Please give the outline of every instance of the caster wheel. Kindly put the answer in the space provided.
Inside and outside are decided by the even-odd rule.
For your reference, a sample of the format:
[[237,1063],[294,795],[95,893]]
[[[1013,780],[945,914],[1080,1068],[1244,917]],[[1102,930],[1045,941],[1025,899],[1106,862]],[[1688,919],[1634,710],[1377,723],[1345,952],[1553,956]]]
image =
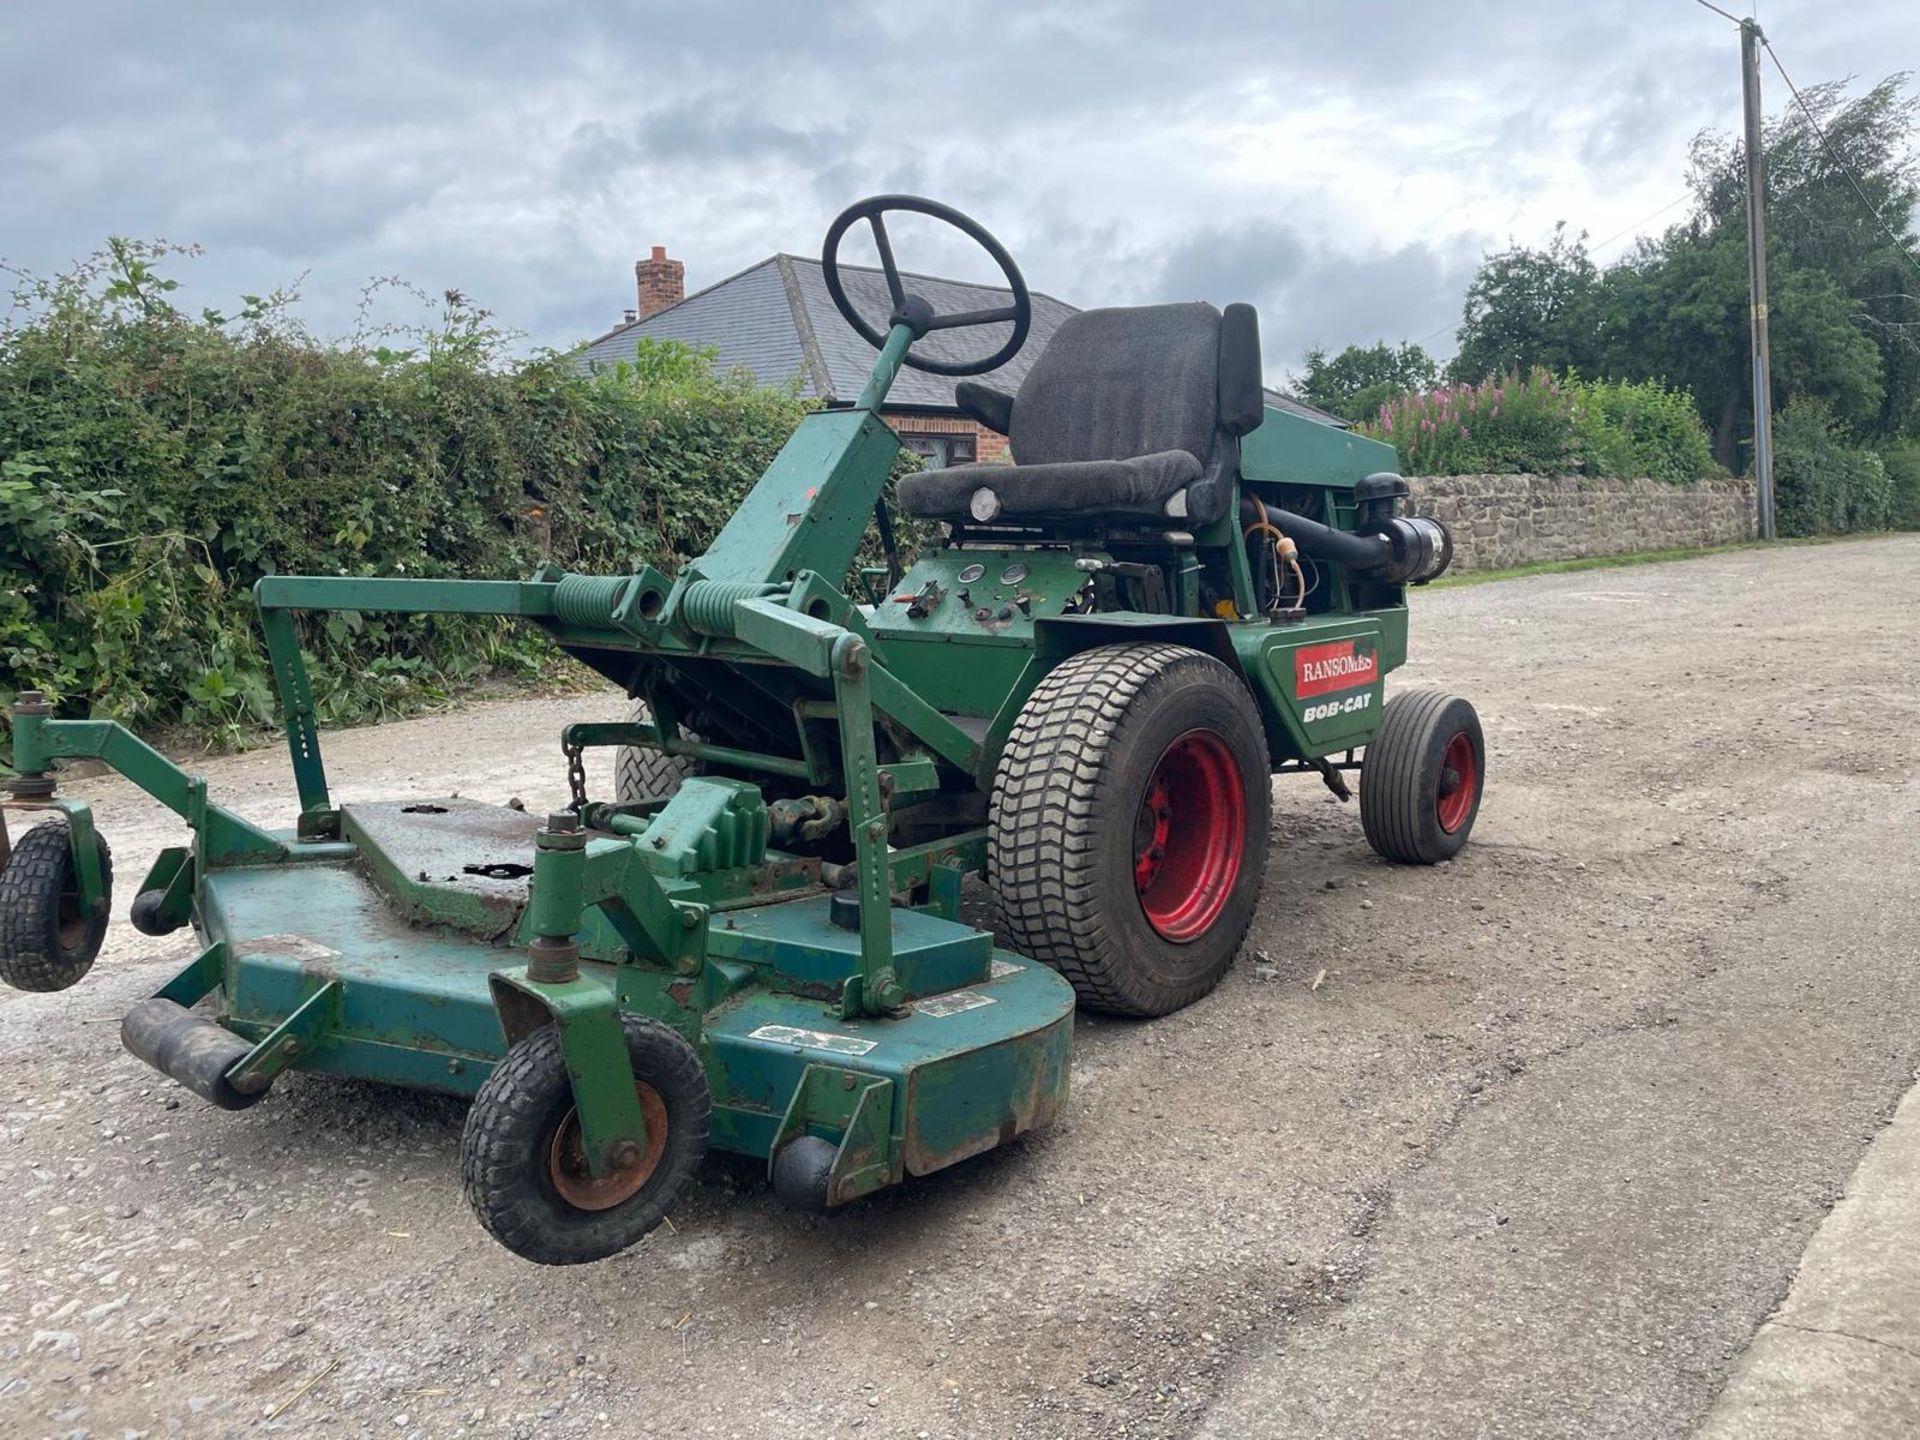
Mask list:
[[130,908],[129,919],[134,928],[142,934],[157,937],[172,933],[181,928],[184,922],[168,919],[160,913],[166,897],[165,891],[157,889],[143,892],[135,897]]
[[[20,838],[0,875],[0,979],[17,990],[46,993],[70,988],[89,972],[103,942],[109,918],[105,909],[88,916],[81,909],[68,826],[58,821],[40,824]],[[105,891],[111,896],[111,854],[104,837],[95,834]]]
[[632,1014],[621,1016],[646,1130],[646,1141],[633,1165],[597,1178],[589,1170],[558,1031],[549,1024],[516,1043],[477,1095],[462,1132],[461,1163],[464,1190],[484,1228],[510,1250],[535,1264],[564,1265],[597,1262],[629,1247],[660,1224],[696,1172],[708,1144],[712,1100],[698,1054],[679,1034],[657,1021]]
[[780,1149],[773,1163],[772,1182],[776,1197],[791,1208],[817,1214],[828,1210],[830,1177],[838,1151],[834,1144],[817,1136],[805,1135],[790,1141]]
[[1369,844],[1385,858],[1401,863],[1430,865],[1454,857],[1465,845],[1477,815],[1485,779],[1485,743],[1478,716],[1468,700],[1439,691],[1419,690],[1396,695],[1386,706],[1379,730],[1367,746],[1360,777],[1360,812]]

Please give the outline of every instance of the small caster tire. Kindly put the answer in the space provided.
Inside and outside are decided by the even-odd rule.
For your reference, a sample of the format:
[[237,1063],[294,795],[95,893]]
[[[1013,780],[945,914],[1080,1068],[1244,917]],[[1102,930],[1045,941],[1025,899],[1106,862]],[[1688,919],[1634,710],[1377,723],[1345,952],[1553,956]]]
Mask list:
[[1382,857],[1398,863],[1432,865],[1452,858],[1465,846],[1479,809],[1485,778],[1485,741],[1475,708],[1465,698],[1434,690],[1416,690],[1398,694],[1386,705],[1379,730],[1367,745],[1360,776],[1360,813],[1367,841]]
[[161,914],[166,898],[166,891],[157,889],[142,892],[134,898],[130,908],[129,919],[134,928],[141,933],[153,937],[161,937],[179,930],[185,922],[170,919]]
[[818,1136],[803,1135],[785,1144],[775,1156],[772,1172],[773,1189],[777,1198],[790,1208],[816,1214],[824,1213],[829,1207],[829,1184],[838,1149],[834,1144]]
[[483,1226],[507,1248],[528,1261],[546,1265],[583,1264],[605,1259],[635,1244],[662,1222],[695,1174],[708,1146],[712,1100],[699,1055],[676,1031],[650,1018],[626,1014],[621,1019],[647,1133],[642,1152],[629,1168],[596,1178],[588,1169],[558,1031],[548,1024],[515,1044],[478,1093],[461,1136],[463,1190]]
[[[17,990],[40,993],[60,992],[74,985],[91,970],[109,926],[106,906],[91,915],[83,913],[67,824],[54,820],[31,829],[16,843],[0,877],[0,980]],[[111,897],[111,854],[105,838],[95,834],[105,895]]]

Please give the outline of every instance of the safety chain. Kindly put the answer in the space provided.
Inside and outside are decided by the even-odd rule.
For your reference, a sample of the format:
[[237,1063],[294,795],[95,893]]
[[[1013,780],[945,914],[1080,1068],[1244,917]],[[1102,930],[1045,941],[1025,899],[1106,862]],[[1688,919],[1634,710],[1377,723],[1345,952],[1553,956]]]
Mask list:
[[582,814],[587,803],[586,778],[583,755],[584,749],[583,745],[562,743],[568,766],[568,778],[571,794],[571,807],[576,815]]

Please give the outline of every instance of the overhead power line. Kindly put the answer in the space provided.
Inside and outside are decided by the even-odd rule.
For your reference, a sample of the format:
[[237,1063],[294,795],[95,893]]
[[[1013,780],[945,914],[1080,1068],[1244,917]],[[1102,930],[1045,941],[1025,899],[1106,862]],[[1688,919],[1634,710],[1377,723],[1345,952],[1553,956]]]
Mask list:
[[1762,34],[1761,43],[1828,156],[1844,175],[1863,205],[1898,253],[1919,274],[1920,262],[1907,250],[1903,241],[1886,220],[1883,214],[1873,203],[1850,166],[1832,143],[1800,91],[1788,74],[1770,42]]
[[1737,25],[1741,24],[1741,18],[1734,15],[1707,0],[1695,0],[1701,6],[1719,15]]

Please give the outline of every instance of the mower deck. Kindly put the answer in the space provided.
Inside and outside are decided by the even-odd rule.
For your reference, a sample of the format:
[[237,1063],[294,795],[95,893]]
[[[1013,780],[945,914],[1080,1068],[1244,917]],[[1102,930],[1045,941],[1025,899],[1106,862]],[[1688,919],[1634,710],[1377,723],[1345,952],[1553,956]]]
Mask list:
[[[825,1067],[845,1090],[884,1081],[895,1173],[926,1174],[1048,1121],[1064,1094],[1074,996],[1066,980],[1042,965],[993,949],[989,935],[926,912],[894,910],[895,959],[912,1000],[896,1016],[842,1020],[831,999],[858,964],[859,936],[831,922],[830,897],[817,893],[716,915],[701,974],[647,973],[583,957],[582,974],[608,987],[667,987],[706,1005],[698,1043],[713,1092],[712,1141],[718,1148],[770,1156],[812,1066]],[[490,976],[520,962],[520,952],[490,937],[510,937],[527,902],[525,878],[501,872],[531,863],[534,823],[517,811],[457,799],[347,807],[342,828],[348,843],[327,846],[325,858],[212,872],[203,881],[200,906],[205,943],[222,946],[228,1029],[257,1044],[333,983],[332,1015],[293,1067],[468,1096],[478,1091],[508,1049]],[[619,942],[610,931],[597,938],[611,951]],[[581,949],[598,949],[590,924]]]

